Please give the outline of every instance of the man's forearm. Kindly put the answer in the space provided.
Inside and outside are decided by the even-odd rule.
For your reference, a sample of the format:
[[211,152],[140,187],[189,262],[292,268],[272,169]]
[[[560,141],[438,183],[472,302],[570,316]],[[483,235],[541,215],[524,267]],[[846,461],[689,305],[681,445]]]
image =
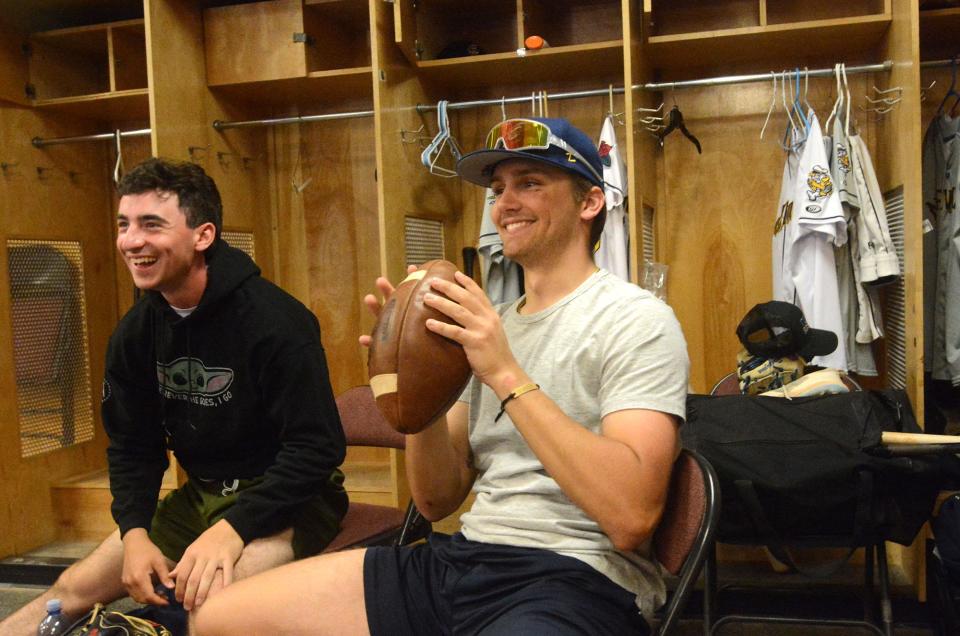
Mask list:
[[441,519],[454,512],[465,499],[473,480],[473,471],[469,464],[469,454],[467,449],[458,447],[450,433],[447,417],[441,417],[438,421],[417,434],[407,436],[406,449],[406,469],[412,495],[421,514],[433,521]]

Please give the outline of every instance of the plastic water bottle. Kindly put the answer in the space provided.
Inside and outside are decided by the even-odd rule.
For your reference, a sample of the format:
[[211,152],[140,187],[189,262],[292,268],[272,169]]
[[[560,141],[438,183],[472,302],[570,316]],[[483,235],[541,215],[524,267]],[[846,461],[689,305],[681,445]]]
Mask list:
[[49,599],[46,605],[47,615],[39,625],[37,633],[38,636],[59,636],[69,625],[66,616],[62,614],[61,607],[61,601],[58,599]]

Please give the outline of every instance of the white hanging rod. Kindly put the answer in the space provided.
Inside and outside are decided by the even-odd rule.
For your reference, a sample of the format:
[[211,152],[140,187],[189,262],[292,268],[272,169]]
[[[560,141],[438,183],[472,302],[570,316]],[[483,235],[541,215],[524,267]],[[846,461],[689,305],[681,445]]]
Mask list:
[[[35,147],[40,148],[47,146],[90,141],[101,140],[116,140],[116,132],[105,133],[61,138],[50,138],[46,139],[39,137],[34,137],[31,142]],[[150,128],[119,132],[121,138],[131,137],[148,136],[152,133]]]
[[[636,90],[654,91],[766,81],[770,81],[770,73],[760,74],[726,76],[703,79],[661,83],[650,83],[634,86]],[[230,128],[281,125],[355,117],[373,116],[373,111],[362,111],[357,113],[347,113],[227,122],[218,120],[213,123],[213,127],[218,130]],[[448,104],[448,110],[458,110],[479,107],[524,103],[530,102],[534,97],[527,95],[519,97],[515,97],[454,102]],[[545,97],[549,100],[560,100],[609,95],[611,88],[567,92],[550,93]],[[847,67],[847,75],[888,71],[893,68],[893,63],[888,60],[881,63]],[[830,77],[835,72],[833,68],[804,71],[804,76],[817,77]],[[436,105],[418,104],[415,109],[420,113],[436,110]],[[612,92],[618,94],[624,93],[623,87],[613,87]]]

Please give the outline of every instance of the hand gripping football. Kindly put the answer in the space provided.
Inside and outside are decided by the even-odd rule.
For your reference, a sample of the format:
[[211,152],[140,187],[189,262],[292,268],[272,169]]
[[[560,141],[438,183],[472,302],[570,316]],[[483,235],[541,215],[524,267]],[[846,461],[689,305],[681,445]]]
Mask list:
[[425,323],[428,318],[453,323],[446,315],[424,304],[424,295],[431,290],[429,282],[437,277],[454,283],[455,265],[445,260],[435,260],[427,262],[401,282],[382,309],[371,337],[368,362],[370,383],[378,408],[393,428],[406,435],[420,432],[452,406],[468,381],[471,371],[463,348],[456,342],[427,330]]

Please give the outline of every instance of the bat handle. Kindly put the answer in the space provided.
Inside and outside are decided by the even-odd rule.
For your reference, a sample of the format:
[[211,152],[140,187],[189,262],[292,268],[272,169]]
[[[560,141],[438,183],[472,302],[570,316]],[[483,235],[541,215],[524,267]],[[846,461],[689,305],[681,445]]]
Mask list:
[[464,272],[469,278],[474,278],[474,273],[475,265],[478,254],[477,248],[472,247],[466,247],[462,249],[462,253]]

